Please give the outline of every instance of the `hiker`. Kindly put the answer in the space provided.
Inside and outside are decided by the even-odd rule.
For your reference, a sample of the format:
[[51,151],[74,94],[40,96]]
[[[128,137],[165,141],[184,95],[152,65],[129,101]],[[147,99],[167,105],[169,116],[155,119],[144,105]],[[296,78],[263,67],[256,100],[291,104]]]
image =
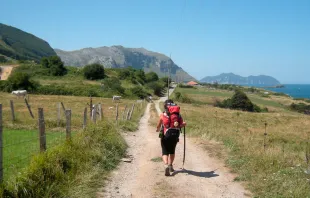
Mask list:
[[175,150],[178,140],[179,142],[180,129],[186,125],[186,124],[183,120],[180,114],[180,107],[175,104],[174,104],[173,100],[169,99],[165,101],[164,106],[165,111],[160,115],[160,118],[158,123],[156,132],[160,132],[159,137],[161,138],[162,156],[163,161],[165,166],[165,176],[170,176],[170,172],[174,172],[173,166],[173,162],[175,157]]

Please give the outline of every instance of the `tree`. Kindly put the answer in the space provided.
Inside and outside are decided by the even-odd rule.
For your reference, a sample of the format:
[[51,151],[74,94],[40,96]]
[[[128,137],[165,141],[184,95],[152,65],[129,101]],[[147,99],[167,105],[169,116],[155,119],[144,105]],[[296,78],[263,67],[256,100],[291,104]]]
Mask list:
[[150,72],[145,75],[146,79],[146,82],[152,82],[160,80],[159,79],[158,75],[154,72]]
[[0,63],[4,63],[8,61],[7,60],[4,56],[0,56]]
[[62,76],[66,74],[67,73],[67,69],[64,67],[64,63],[61,61],[60,57],[56,56],[51,56],[49,57],[43,57],[41,60],[41,65],[46,68],[48,69],[50,75],[55,76]]
[[91,65],[86,65],[84,68],[84,77],[87,79],[91,80],[104,79],[105,75],[104,68],[102,65],[98,64],[89,64]]
[[135,72],[135,76],[139,83],[144,84],[146,82],[146,78],[145,73],[143,70],[136,70]]

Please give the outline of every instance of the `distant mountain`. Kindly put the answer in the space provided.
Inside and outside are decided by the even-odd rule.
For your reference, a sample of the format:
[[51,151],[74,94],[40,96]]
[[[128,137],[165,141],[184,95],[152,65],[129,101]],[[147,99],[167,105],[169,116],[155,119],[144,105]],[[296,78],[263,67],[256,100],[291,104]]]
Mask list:
[[263,75],[255,76],[244,77],[231,73],[223,73],[217,76],[208,76],[200,80],[200,82],[209,83],[214,83],[216,82],[220,84],[228,84],[247,85],[279,85],[280,83],[278,80],[270,76]]
[[102,64],[105,68],[122,68],[126,67],[131,66],[137,69],[143,69],[147,72],[152,71],[156,72],[160,77],[166,76],[164,75],[168,73],[168,68],[172,69],[171,70],[171,75],[172,79],[179,81],[190,81],[195,79],[187,73],[180,67],[179,67],[168,57],[162,54],[155,52],[149,51],[143,48],[126,48],[122,46],[114,46],[108,47],[104,47],[94,48],[85,48],[80,50],[70,51],[64,51],[59,49],[55,49],[57,54],[67,66],[78,66],[76,67],[87,65],[87,64],[98,63]]
[[23,60],[32,60],[39,61],[42,57],[56,55],[55,51],[53,50],[47,42],[33,35],[16,28],[0,23],[0,54],[14,59]]

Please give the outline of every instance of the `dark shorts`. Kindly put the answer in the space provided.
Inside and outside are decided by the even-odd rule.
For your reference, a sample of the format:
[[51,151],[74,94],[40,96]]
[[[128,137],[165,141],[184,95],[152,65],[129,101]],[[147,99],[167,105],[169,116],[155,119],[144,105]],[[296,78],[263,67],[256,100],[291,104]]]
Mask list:
[[175,154],[176,144],[177,146],[178,139],[163,139],[165,138],[161,139],[162,155],[164,155]]

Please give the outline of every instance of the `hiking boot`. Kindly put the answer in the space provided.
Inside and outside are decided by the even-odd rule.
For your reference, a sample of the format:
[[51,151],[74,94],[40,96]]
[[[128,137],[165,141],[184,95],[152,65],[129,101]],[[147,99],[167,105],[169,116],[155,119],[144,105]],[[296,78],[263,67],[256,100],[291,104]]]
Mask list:
[[165,176],[170,176],[169,167],[167,165],[165,168]]
[[170,172],[174,172],[173,165],[169,165],[168,168],[169,166],[169,170]]

